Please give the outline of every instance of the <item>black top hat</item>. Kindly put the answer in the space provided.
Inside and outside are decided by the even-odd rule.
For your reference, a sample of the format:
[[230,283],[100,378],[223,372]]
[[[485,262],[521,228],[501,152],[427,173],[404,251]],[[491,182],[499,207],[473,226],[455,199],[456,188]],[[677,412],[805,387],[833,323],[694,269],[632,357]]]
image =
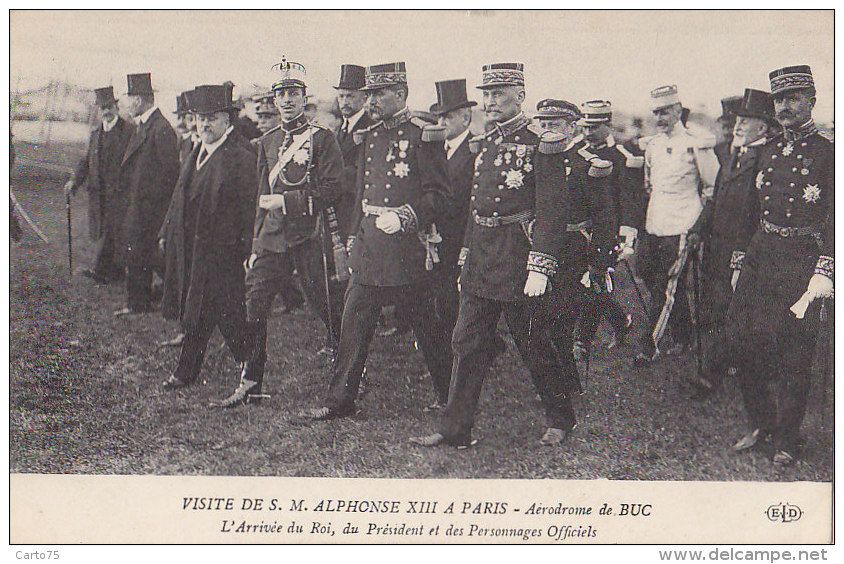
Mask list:
[[225,85],[202,85],[196,87],[194,90],[186,93],[187,103],[190,111],[199,114],[209,114],[224,111],[232,111],[237,109],[232,102],[232,92],[230,88]]
[[336,89],[355,90],[361,90],[365,85],[365,67],[352,64],[345,64],[341,66],[341,71],[338,85],[335,87]]
[[738,110],[742,105],[742,96],[730,96],[721,100],[722,114],[718,119],[725,120],[729,120],[734,119]]
[[127,75],[127,95],[137,95],[152,94],[155,92],[152,87],[151,82],[151,77],[150,73],[141,73],[139,74],[131,74]]
[[774,108],[771,95],[767,92],[748,88],[744,90],[744,95],[740,106],[735,112],[735,116],[760,118],[770,122],[774,120]]
[[469,108],[477,105],[476,102],[468,100],[466,89],[466,79],[457,79],[453,80],[441,81],[435,83],[436,91],[438,100],[435,115],[443,115],[460,108]]
[[406,66],[404,62],[391,63],[371,66],[365,69],[365,85],[361,90],[369,91],[397,85],[406,85],[407,81]]
[[95,104],[102,108],[108,107],[117,103],[117,101],[114,97],[113,91],[113,87],[109,86],[107,87],[99,88],[94,90],[96,98]]
[[190,112],[187,101],[187,92],[181,92],[176,98],[176,109],[174,113],[177,115],[183,115]]
[[782,93],[795,90],[809,89],[814,92],[815,88],[811,68],[807,65],[798,65],[780,68],[769,73],[772,97]]

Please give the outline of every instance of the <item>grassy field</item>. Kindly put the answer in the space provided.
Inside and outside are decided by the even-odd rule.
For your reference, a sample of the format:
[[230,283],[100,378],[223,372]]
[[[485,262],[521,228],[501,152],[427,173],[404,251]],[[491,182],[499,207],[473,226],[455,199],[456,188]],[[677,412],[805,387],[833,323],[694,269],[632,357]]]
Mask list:
[[[207,409],[209,401],[226,396],[237,383],[236,365],[215,334],[202,373],[203,384],[174,394],[159,387],[176,365],[178,350],[157,348],[156,342],[173,336],[178,328],[155,314],[133,319],[115,319],[111,312],[124,304],[122,286],[97,286],[85,277],[68,275],[64,199],[60,188],[66,177],[34,167],[16,166],[11,183],[20,202],[52,240],[46,246],[28,230],[23,243],[10,249],[10,467],[12,472],[109,474],[238,475],[443,478],[599,478],[645,480],[832,480],[832,398],[815,385],[803,429],[806,445],[803,459],[791,468],[777,470],[763,453],[731,455],[727,447],[745,431],[745,420],[735,381],[730,380],[713,398],[700,404],[686,399],[685,376],[695,368],[692,357],[668,358],[645,370],[632,368],[633,346],[612,353],[595,346],[586,392],[576,404],[580,425],[569,441],[558,449],[537,443],[544,429],[540,406],[512,346],[497,362],[484,388],[475,433],[481,444],[467,451],[413,448],[406,438],[433,430],[436,416],[421,411],[432,399],[430,383],[422,379],[423,361],[407,337],[377,339],[367,366],[373,390],[359,405],[362,412],[353,418],[332,422],[302,422],[294,415],[303,407],[316,406],[330,376],[328,358],[314,354],[325,342],[321,324],[307,313],[272,318],[265,391],[273,396],[259,406],[223,411]],[[85,195],[74,199],[74,264],[88,264],[92,256],[85,223]],[[642,316],[624,279],[618,292],[641,328]],[[609,338],[602,327],[598,339]]]

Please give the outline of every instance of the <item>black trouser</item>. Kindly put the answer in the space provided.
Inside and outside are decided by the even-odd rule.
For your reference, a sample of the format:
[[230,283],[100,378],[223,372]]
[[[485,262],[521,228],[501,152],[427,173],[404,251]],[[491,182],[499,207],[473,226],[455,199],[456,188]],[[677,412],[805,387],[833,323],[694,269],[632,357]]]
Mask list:
[[[249,359],[248,376],[250,380],[261,382],[266,358],[267,324],[273,301],[276,295],[292,282],[289,260],[292,261],[299,273],[301,285],[312,312],[320,318],[327,329],[332,332],[334,341],[340,333],[344,293],[346,283],[333,280],[329,280],[330,304],[330,315],[326,298],[323,258],[319,239],[314,239],[288,249],[285,254],[268,252],[260,254],[246,274],[247,317],[254,335],[254,347]],[[329,276],[333,270],[329,263]]]
[[704,249],[705,254],[701,270],[701,309],[700,314],[701,332],[704,339],[703,371],[709,381],[716,386],[720,384],[731,363],[731,358],[728,354],[724,326],[733,292],[731,281],[733,272],[730,268],[730,258],[732,254],[732,245],[714,235]]
[[[648,324],[641,341],[642,351],[650,356],[654,353],[656,345],[653,339],[653,334],[666,301],[666,291],[669,280],[669,271],[678,257],[680,236],[659,237],[646,232],[642,237],[637,266],[651,296],[648,308]],[[685,278],[692,257],[688,257],[678,276],[673,305],[668,322],[674,341],[679,344],[688,345],[692,343],[693,331]]]
[[126,271],[115,262],[115,244],[113,232],[111,230],[105,229],[95,241],[95,256],[92,271],[95,276],[105,281],[112,281],[123,280]]
[[752,428],[759,428],[772,433],[776,447],[793,454],[799,442],[799,429],[805,414],[811,382],[812,364],[817,337],[806,332],[779,335],[776,345],[770,350],[758,350],[751,354],[742,354],[735,357],[739,362],[739,381],[744,403]]
[[568,430],[574,427],[576,420],[570,398],[579,388],[579,384],[565,378],[566,372],[555,353],[551,337],[553,321],[539,299],[526,299],[513,302],[490,300],[464,292],[460,296],[459,314],[452,338],[454,357],[448,402],[440,420],[439,431],[450,443],[467,444],[471,439],[471,432],[481,390],[491,359],[489,341],[496,332],[496,327],[502,312],[522,358],[530,371],[536,390],[540,395],[545,409],[548,426]]
[[448,396],[448,384],[451,371],[452,356],[448,343],[448,336],[442,332],[433,311],[434,294],[430,277],[407,285],[387,287],[363,285],[352,282],[348,286],[343,314],[341,335],[336,357],[333,377],[325,402],[326,407],[338,412],[353,411],[362,373],[382,306],[387,303],[395,303],[399,311],[406,312],[431,375],[438,400],[445,404]]
[[441,324],[442,331],[447,333],[449,342],[458,317],[460,297],[457,285],[457,281],[461,272],[461,268],[456,266],[447,266],[440,264],[434,271],[435,283],[435,309],[437,317]]
[[126,277],[127,303],[128,307],[132,312],[141,313],[151,311],[152,307],[152,282],[154,269],[152,265],[144,261],[140,257],[130,258],[127,268]]
[[623,332],[627,325],[627,316],[622,307],[613,299],[612,294],[605,292],[598,293],[590,292],[582,310],[578,325],[576,339],[588,347],[594,338],[602,317],[606,317],[616,334]]
[[247,333],[246,314],[245,305],[242,301],[238,304],[227,298],[224,304],[210,296],[205,296],[197,325],[186,330],[181,349],[178,366],[174,374],[177,379],[190,383],[194,381],[199,375],[208,343],[215,327],[219,327],[226,343],[238,363],[247,360],[249,353],[249,337]]

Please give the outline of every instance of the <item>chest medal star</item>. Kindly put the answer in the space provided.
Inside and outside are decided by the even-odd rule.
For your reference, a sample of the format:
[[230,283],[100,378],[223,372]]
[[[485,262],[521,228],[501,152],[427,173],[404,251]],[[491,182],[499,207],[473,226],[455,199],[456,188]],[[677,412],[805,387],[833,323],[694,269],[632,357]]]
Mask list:
[[394,175],[398,178],[403,178],[407,177],[410,169],[407,163],[402,162],[398,162],[393,166],[393,171]]
[[292,157],[293,162],[299,165],[303,165],[307,163],[308,159],[308,152],[304,147],[295,152]]
[[813,203],[817,201],[820,197],[821,191],[817,184],[807,184],[803,192],[803,198],[806,202]]
[[512,169],[506,172],[505,183],[510,189],[520,189],[523,185],[524,175],[521,171]]
[[784,156],[788,156],[792,153],[794,148],[792,144],[788,143],[783,147],[782,151],[782,155]]

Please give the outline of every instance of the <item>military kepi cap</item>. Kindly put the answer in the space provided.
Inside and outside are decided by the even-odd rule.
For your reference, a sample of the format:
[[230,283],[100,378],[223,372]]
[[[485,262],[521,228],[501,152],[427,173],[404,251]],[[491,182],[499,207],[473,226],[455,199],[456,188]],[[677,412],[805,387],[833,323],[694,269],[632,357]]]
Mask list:
[[272,84],[272,91],[282,90],[288,88],[306,88],[305,77],[307,72],[305,66],[300,63],[288,61],[283,57],[281,62],[273,66],[272,70],[277,71],[279,75],[278,79]]
[[362,66],[351,64],[342,64],[338,85],[334,89],[355,90],[361,90],[365,85],[365,79],[366,69]]
[[774,109],[772,97],[768,92],[748,88],[744,90],[744,95],[740,106],[735,113],[737,116],[759,118],[769,121],[774,120]]
[[155,92],[152,87],[151,82],[151,77],[150,73],[141,73],[137,74],[131,74],[127,75],[127,88],[126,95],[141,95],[152,94]]
[[524,63],[511,62],[507,63],[494,63],[482,66],[482,84],[477,86],[478,89],[486,89],[503,86],[524,86]]
[[232,111],[237,109],[232,100],[232,89],[225,84],[221,85],[204,85],[198,86],[192,91],[186,93],[187,104],[191,112],[199,114],[210,114],[223,111]]
[[772,97],[782,93],[795,90],[811,89],[814,93],[815,87],[810,66],[806,65],[799,65],[780,68],[769,73]]
[[106,87],[95,89],[95,93],[96,99],[95,104],[99,107],[103,108],[108,107],[116,103],[117,101],[114,97],[113,91],[113,87],[109,86]]
[[677,85],[672,85],[659,86],[650,92],[652,110],[656,110],[681,103],[679,97]]
[[273,102],[273,98],[272,93],[259,96],[254,99],[257,102],[256,115],[278,115],[280,112]]
[[395,62],[370,66],[365,68],[365,85],[361,90],[370,91],[397,85],[407,85],[407,75],[405,62]]
[[562,118],[571,121],[575,121],[582,117],[581,112],[575,104],[566,100],[552,99],[544,99],[537,103],[537,118]]
[[444,115],[454,110],[476,106],[476,102],[468,100],[465,79],[450,80],[440,81],[435,83],[437,98],[436,110],[433,110],[434,106],[432,106],[432,112],[436,115]]
[[593,125],[610,124],[612,117],[612,107],[611,102],[604,100],[591,100],[583,103],[580,108],[582,117],[578,123],[581,125]]

